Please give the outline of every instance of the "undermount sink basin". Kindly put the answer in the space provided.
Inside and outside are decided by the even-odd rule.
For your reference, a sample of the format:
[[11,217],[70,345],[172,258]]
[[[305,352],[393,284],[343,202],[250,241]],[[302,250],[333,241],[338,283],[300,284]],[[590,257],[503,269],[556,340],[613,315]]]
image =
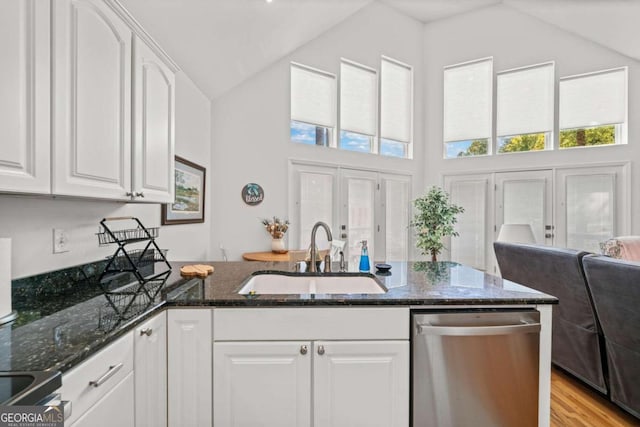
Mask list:
[[359,273],[338,273],[319,275],[292,274],[268,272],[260,272],[252,274],[238,293],[243,295],[260,294],[379,294],[386,293],[387,289],[377,281],[374,275]]
[[61,372],[55,371],[11,372],[3,371],[0,374],[0,405],[35,405],[50,394],[62,386]]

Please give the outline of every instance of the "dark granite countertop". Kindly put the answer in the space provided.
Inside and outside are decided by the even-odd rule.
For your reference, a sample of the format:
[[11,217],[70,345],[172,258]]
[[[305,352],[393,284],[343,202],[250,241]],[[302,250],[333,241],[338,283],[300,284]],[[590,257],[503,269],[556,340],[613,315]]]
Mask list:
[[[427,306],[434,305],[521,305],[558,303],[556,298],[459,264],[448,262],[433,263],[425,262],[390,263],[392,267],[390,274],[377,274],[377,278],[388,290],[385,294],[281,295],[258,295],[244,296],[237,293],[246,278],[254,272],[268,270],[293,271],[293,264],[266,262],[212,262],[215,271],[205,279],[188,279],[180,276],[180,262],[172,262],[172,272],[163,290],[134,316],[120,317],[108,303],[104,295],[89,294],[81,301],[61,305],[60,297],[50,297],[38,300],[38,309],[13,307],[29,313],[29,320],[0,327],[0,370],[9,371],[56,370],[67,371],[167,306],[243,306],[373,305]],[[51,311],[43,305],[56,306]]]

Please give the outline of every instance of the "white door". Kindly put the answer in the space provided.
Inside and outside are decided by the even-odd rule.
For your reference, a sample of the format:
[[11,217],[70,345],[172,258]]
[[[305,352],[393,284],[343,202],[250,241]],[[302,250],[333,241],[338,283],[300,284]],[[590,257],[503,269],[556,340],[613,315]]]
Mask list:
[[448,176],[444,178],[445,188],[449,193],[451,202],[464,208],[464,212],[458,215],[455,229],[459,236],[450,238],[450,260],[456,262],[467,265],[480,270],[485,270],[487,263],[486,255],[488,222],[490,217],[488,210],[488,190],[491,180],[489,175],[468,175],[466,176]]
[[134,372],[131,372],[116,386],[71,425],[74,427],[132,427],[136,426],[134,412]]
[[542,170],[540,171],[533,171],[502,173],[497,173],[495,177],[496,187],[496,216],[494,241],[498,234],[502,224],[530,224],[537,244],[553,245],[553,176],[551,170]]
[[191,426],[212,426],[212,322],[211,309],[170,309],[167,313],[167,329],[169,346],[167,359],[168,379],[168,425],[172,427]]
[[50,95],[49,2],[29,0],[3,0],[0,4],[0,26],[2,33],[0,40],[0,56],[2,63],[0,70],[0,126],[2,133],[0,140],[0,191],[39,193],[50,193],[50,146],[49,103]]
[[132,32],[127,26],[104,2],[97,0],[58,0],[51,2],[53,9],[53,20],[52,45],[56,56],[52,57],[53,68],[52,115],[54,131],[53,136],[53,193],[59,194],[111,199],[128,200],[131,189],[131,54]]
[[314,349],[314,427],[321,427],[376,427],[388,427],[393,426],[406,427],[409,423],[409,341],[373,341],[351,342],[315,341]]
[[558,189],[556,198],[557,214],[556,245],[598,253],[600,250],[599,243],[616,236],[627,235],[629,231],[629,206],[625,194],[627,186],[628,165],[616,165],[599,167],[559,169],[556,174]]
[[134,340],[135,403],[136,427],[160,427],[167,426],[167,339],[166,312],[162,312],[135,329]]
[[381,205],[380,214],[383,216],[379,222],[382,226],[380,234],[385,233],[377,240],[378,253],[385,255],[377,258],[388,262],[399,261],[406,261],[410,259],[409,242],[410,230],[409,225],[411,210],[411,177],[392,174],[380,174],[381,194]]
[[276,426],[281,427],[302,427],[311,425],[311,343],[307,341],[298,342],[214,342],[214,425],[230,427]]
[[[340,169],[340,190],[341,206],[340,240],[347,240],[344,252],[348,265],[349,271],[358,271],[362,242],[367,241],[368,251],[370,262],[376,259],[376,239],[380,230],[378,222],[381,213],[378,177],[376,172],[363,171],[359,170]],[[369,265],[372,270],[373,265]]]
[[167,203],[174,202],[174,133],[175,77],[173,73],[144,42],[136,38],[134,42],[134,104],[133,179],[133,196],[135,200]]

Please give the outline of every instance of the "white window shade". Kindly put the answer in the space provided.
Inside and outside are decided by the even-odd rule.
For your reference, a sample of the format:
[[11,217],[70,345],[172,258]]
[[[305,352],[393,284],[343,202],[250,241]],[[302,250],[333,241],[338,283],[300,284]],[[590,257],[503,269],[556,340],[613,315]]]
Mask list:
[[291,120],[329,127],[335,127],[336,91],[336,80],[334,75],[305,67],[297,64],[291,64]]
[[485,269],[485,234],[486,200],[487,180],[482,178],[477,180],[462,180],[452,182],[450,190],[451,202],[464,208],[464,212],[459,214],[456,229],[460,236],[451,238],[451,260],[480,269]]
[[603,125],[620,124],[626,122],[627,100],[627,67],[619,69],[585,75],[569,77],[561,79],[559,88],[560,94],[560,100],[559,125],[560,129],[570,129]]
[[549,63],[524,69],[513,70],[497,74],[497,136],[505,136],[549,132],[553,131],[554,117],[554,88],[555,76],[553,63]]
[[381,64],[381,138],[394,140],[407,143],[411,142],[412,126],[412,77],[413,73],[411,67],[403,65],[383,58]]
[[340,89],[340,126],[341,130],[372,136],[376,136],[377,119],[377,72],[345,61],[341,62]]
[[448,67],[444,71],[444,122],[443,137],[446,142],[491,138],[492,106],[492,80],[493,66],[492,59],[487,59],[470,63]]

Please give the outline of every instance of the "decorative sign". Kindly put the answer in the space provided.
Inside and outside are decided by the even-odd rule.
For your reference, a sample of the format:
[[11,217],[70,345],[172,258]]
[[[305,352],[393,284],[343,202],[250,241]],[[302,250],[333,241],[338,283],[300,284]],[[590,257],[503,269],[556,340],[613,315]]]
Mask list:
[[264,191],[262,187],[258,184],[254,183],[249,183],[243,187],[241,195],[243,200],[247,205],[254,206],[260,204],[264,199]]

